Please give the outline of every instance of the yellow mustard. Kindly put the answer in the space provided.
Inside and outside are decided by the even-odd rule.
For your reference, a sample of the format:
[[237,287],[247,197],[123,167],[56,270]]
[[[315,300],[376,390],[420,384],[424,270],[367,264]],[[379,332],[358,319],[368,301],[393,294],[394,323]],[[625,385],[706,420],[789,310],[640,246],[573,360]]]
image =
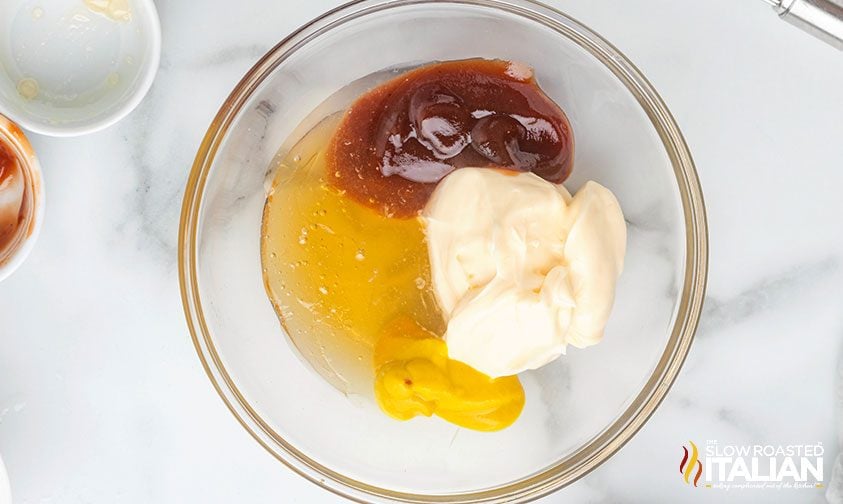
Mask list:
[[375,394],[380,407],[389,415],[400,420],[407,420],[418,415],[430,416],[434,414],[461,427],[481,431],[497,431],[510,426],[520,416],[525,400],[524,391],[516,375],[493,379],[460,362],[448,358],[447,346],[445,342],[407,317],[400,317],[388,325],[376,344],[374,354],[375,378]]

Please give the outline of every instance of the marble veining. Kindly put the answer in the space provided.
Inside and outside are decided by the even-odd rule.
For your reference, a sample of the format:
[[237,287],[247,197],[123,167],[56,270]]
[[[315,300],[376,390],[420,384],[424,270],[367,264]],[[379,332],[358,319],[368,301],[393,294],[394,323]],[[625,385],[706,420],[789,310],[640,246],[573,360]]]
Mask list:
[[839,256],[831,256],[821,260],[798,265],[780,273],[771,275],[756,282],[735,296],[723,299],[712,296],[707,296],[697,336],[701,338],[705,338],[718,335],[717,329],[738,324],[755,315],[771,309],[783,308],[794,296],[814,287],[823,280],[840,276]]

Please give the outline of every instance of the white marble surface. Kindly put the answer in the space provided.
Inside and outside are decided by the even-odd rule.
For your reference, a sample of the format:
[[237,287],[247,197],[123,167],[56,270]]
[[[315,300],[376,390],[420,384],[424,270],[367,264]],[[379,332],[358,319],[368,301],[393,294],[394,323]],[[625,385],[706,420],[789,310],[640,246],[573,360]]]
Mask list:
[[[177,282],[176,235],[182,192],[194,152],[213,114],[240,76],[278,39],[337,2],[326,0],[205,0],[157,0],[165,37],[159,78],[141,107],[123,122],[103,132],[78,139],[32,138],[43,164],[47,191],[47,217],[40,242],[26,265],[0,287],[0,451],[7,466],[16,503],[335,502],[339,500],[289,472],[250,438],[216,396],[193,350],[182,314]],[[695,156],[707,199],[711,231],[711,267],[705,315],[687,364],[665,402],[639,434],[606,464],[545,502],[704,502],[715,495],[687,487],[676,474],[682,446],[689,439],[713,439],[735,443],[824,443],[827,481],[837,448],[836,431],[843,420],[833,410],[834,379],[843,348],[843,107],[843,55],[778,21],[760,1],[560,0],[551,2],[606,36],[644,71],[672,109]],[[735,502],[824,502],[824,490],[778,491],[743,490],[716,497]]]

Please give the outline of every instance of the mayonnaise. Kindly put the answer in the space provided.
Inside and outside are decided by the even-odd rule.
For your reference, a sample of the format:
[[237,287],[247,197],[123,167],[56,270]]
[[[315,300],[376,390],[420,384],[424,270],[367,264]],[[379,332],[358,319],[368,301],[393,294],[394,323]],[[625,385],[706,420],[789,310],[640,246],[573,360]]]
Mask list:
[[573,198],[562,186],[552,184],[529,172],[515,172],[485,168],[461,168],[449,175],[440,183],[423,211],[432,273],[433,289],[448,324],[445,336],[450,358],[461,361],[492,377],[506,376],[542,366],[562,355],[568,344],[583,348],[600,342],[614,299],[615,283],[622,270],[626,244],[626,227],[618,202],[609,190],[594,182],[587,182]]

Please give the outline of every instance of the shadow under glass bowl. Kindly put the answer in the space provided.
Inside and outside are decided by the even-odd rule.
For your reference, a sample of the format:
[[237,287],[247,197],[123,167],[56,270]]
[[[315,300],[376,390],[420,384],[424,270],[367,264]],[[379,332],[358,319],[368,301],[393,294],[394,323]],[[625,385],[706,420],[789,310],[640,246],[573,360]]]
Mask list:
[[[528,0],[362,0],[327,13],[282,41],[257,63],[239,83],[214,119],[198,152],[185,192],[179,239],[180,279],[185,312],[197,351],[212,382],[231,411],[262,446],[293,470],[329,491],[365,502],[522,502],[542,496],[576,480],[611,456],[643,425],[667,393],[689,349],[702,307],[707,268],[707,230],[702,195],[690,154],[671,115],[649,83],[627,59],[598,35],[560,12]],[[369,399],[341,394],[315,373],[292,349],[265,293],[259,254],[262,210],[275,156],[295,135],[315,125],[314,109],[335,112],[325,100],[350,83],[390,68],[405,68],[425,62],[473,57],[519,60],[534,67],[539,85],[567,112],[576,138],[574,173],[565,185],[575,190],[587,180],[596,180],[616,193],[628,221],[628,248],[625,270],[619,282],[615,306],[602,344],[584,350],[570,349],[568,355],[539,370],[521,375],[528,401],[521,418],[510,429],[490,434],[461,429],[434,418],[397,422],[383,415]]]

